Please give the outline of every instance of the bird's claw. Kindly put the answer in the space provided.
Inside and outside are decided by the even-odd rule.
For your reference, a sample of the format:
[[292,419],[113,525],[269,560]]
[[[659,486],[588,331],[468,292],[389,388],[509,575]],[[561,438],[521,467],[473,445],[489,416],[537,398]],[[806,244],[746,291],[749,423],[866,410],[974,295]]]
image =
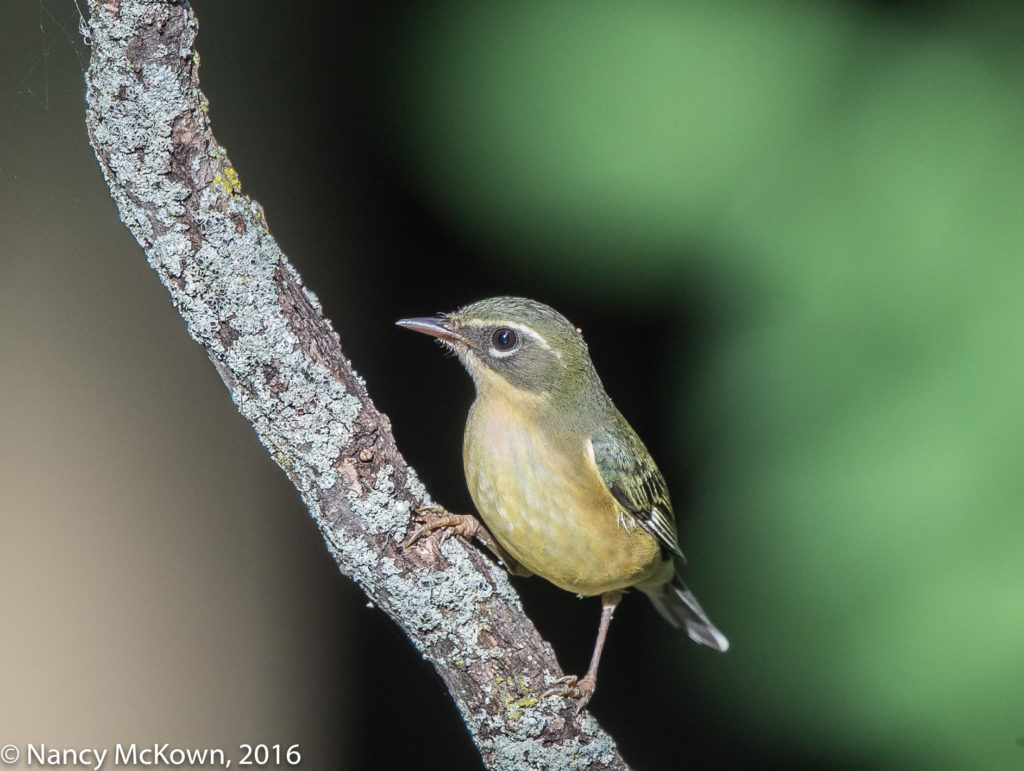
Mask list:
[[576,717],[580,713],[592,697],[596,687],[596,679],[586,676],[581,680],[575,675],[567,675],[555,681],[556,686],[543,693],[540,698],[558,696],[577,700]]
[[470,515],[452,514],[442,507],[435,505],[424,505],[413,508],[417,515],[432,514],[434,518],[423,522],[409,537],[402,545],[403,549],[409,547],[435,530],[444,529],[438,546],[442,547],[452,535],[459,535],[470,539],[477,534],[480,526],[478,520]]

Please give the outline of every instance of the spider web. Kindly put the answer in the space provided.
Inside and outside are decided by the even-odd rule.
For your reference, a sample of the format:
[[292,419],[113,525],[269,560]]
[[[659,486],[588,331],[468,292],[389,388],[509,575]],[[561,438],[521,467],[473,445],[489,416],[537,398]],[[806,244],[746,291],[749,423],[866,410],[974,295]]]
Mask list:
[[23,101],[35,104],[38,109],[49,112],[54,95],[50,89],[68,89],[68,75],[83,75],[88,65],[89,55],[87,45],[82,33],[86,29],[84,13],[77,0],[38,0],[33,19],[28,5],[0,0],[0,63],[0,97],[4,102]]
[[22,0],[0,0],[0,179],[24,166],[19,160],[25,134],[58,135],[58,142],[71,144],[82,141],[81,120],[83,113],[84,75],[89,61],[88,43],[80,30],[86,30],[83,2],[79,0],[36,0],[35,4]]

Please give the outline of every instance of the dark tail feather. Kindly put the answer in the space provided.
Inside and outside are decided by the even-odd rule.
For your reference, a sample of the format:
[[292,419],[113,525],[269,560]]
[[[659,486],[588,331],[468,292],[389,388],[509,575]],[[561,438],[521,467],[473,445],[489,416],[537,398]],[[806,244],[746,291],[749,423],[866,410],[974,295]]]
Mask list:
[[729,643],[727,639],[708,618],[692,593],[676,579],[673,583],[667,583],[658,590],[646,593],[654,606],[663,617],[676,628],[685,627],[690,638],[698,643],[722,652],[728,651]]

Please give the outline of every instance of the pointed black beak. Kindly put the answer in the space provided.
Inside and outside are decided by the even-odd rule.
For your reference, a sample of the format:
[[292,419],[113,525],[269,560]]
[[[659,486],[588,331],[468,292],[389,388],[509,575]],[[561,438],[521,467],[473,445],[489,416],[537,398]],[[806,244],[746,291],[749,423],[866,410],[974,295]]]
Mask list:
[[435,337],[447,342],[458,343],[466,342],[464,338],[455,329],[451,321],[446,317],[411,318],[399,320],[395,325]]

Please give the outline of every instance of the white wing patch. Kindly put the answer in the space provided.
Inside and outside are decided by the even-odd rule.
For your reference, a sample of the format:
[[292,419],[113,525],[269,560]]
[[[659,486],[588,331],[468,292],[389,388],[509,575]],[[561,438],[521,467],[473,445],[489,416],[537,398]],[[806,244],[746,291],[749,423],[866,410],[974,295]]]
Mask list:
[[619,527],[629,533],[633,532],[638,524],[637,520],[633,516],[623,509],[619,508],[617,514],[617,522]]
[[649,518],[644,521],[643,526],[657,538],[669,546],[670,551],[682,556],[678,544],[676,530],[670,518],[662,511],[654,506],[649,513]]

